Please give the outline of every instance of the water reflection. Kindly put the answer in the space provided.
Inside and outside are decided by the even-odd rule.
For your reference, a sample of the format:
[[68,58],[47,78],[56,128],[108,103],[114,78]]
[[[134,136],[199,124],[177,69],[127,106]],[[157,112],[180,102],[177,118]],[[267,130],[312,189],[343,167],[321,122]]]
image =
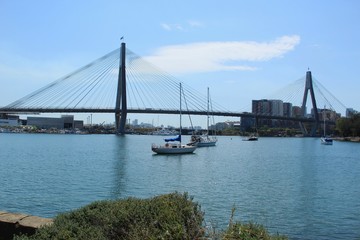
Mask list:
[[123,197],[126,187],[126,170],[127,162],[129,159],[129,149],[128,145],[129,141],[127,136],[123,135],[116,135],[114,140],[113,143],[114,144],[113,149],[114,149],[113,154],[112,152],[113,156],[114,162],[113,160],[114,167],[113,178],[114,178],[113,182],[114,182],[112,191],[111,192],[111,198],[115,199]]
[[[314,231],[315,228],[314,223],[314,213],[318,210],[316,207],[316,203],[315,199],[318,194],[318,190],[317,175],[318,175],[317,162],[319,159],[315,158],[316,154],[316,147],[317,139],[303,139],[300,143],[301,145],[297,148],[294,161],[296,161],[299,166],[300,172],[299,176],[299,180],[298,197],[294,199],[298,199],[298,203],[294,207],[294,215],[301,215],[297,218],[294,218],[295,224],[299,227],[293,232],[301,235],[301,233]],[[312,140],[316,141],[315,144]]]

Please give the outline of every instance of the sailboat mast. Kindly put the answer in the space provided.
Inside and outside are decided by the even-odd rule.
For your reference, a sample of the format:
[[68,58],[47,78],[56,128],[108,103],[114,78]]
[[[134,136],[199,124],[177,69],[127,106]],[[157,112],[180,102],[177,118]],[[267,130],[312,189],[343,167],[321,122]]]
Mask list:
[[209,86],[207,89],[207,135],[209,135]]
[[181,146],[181,142],[182,126],[182,85],[180,81],[180,131],[179,129],[180,133],[180,144]]

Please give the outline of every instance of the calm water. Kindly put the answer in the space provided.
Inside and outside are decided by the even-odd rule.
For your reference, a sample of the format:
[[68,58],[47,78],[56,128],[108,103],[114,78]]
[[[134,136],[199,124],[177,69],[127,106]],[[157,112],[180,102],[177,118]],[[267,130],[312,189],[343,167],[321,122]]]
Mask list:
[[161,143],[162,136],[69,135],[23,134],[0,134],[0,210],[26,213],[46,217],[53,217],[58,213],[78,208],[96,200],[122,198],[130,196],[143,198],[176,191],[189,193],[202,207],[205,212],[206,221],[216,225],[220,228],[225,228],[230,216],[232,206],[236,207],[236,219],[243,221],[251,220],[263,224],[273,233],[277,232],[288,235],[292,239],[360,239],[360,144],[340,142],[334,142],[333,146],[322,146],[319,139],[305,138],[262,138],[257,142],[242,141],[240,137],[219,137],[218,146],[210,148],[198,148],[195,154],[188,155],[168,156],[153,155],[150,149],[151,143]]

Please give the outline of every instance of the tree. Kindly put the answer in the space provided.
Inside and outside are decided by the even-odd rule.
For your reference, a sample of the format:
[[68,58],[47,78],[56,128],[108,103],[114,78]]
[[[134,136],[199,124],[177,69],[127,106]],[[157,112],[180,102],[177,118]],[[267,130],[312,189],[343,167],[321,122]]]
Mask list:
[[336,128],[341,136],[344,137],[353,137],[360,136],[360,114],[354,114],[351,118],[347,118],[343,117],[337,120],[336,124]]

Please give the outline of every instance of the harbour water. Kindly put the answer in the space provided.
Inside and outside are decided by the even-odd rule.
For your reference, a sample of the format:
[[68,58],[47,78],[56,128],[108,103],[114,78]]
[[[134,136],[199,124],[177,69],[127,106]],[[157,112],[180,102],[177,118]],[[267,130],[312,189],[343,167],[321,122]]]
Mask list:
[[335,142],[333,146],[320,145],[320,139],[310,138],[262,138],[254,142],[242,141],[241,137],[220,137],[216,147],[196,149],[195,154],[171,156],[154,155],[150,148],[152,143],[161,143],[164,137],[129,135],[124,136],[106,135],[29,134],[4,134],[0,135],[0,210],[14,212],[26,213],[43,217],[53,217],[57,214],[78,208],[96,200],[132,197],[145,198],[176,191],[187,192],[202,206],[206,221],[220,228],[225,228],[229,220],[232,207],[236,207],[235,219],[242,221],[253,221],[264,225],[273,233],[279,232],[288,236],[292,239],[360,239],[360,147],[359,143]]

